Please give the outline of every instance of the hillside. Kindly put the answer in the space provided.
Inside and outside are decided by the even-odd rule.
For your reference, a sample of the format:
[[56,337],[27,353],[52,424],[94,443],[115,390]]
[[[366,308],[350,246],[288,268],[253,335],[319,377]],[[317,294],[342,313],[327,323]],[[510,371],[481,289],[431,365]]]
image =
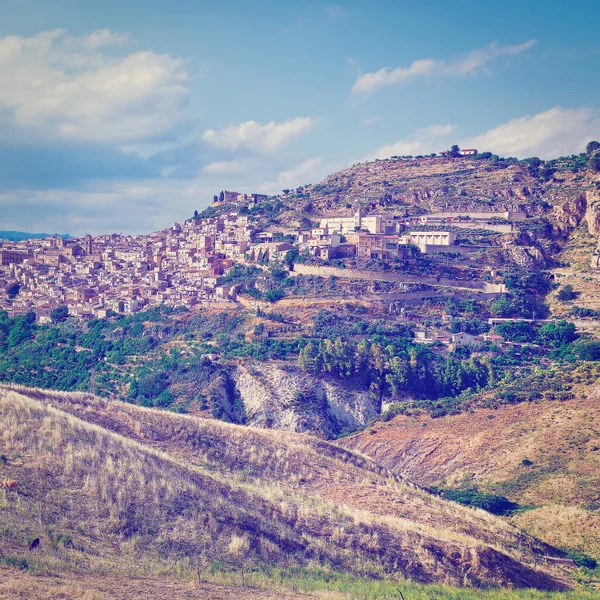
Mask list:
[[516,525],[551,543],[600,558],[600,456],[598,451],[600,447],[600,384],[579,384],[575,375],[571,392],[572,399],[560,401],[546,399],[492,408],[476,407],[460,414],[435,418],[423,415],[410,416],[398,415],[388,422],[381,422],[361,433],[340,441],[342,445],[370,456],[386,467],[425,486],[462,490],[475,488],[483,492],[499,494],[530,510],[515,513],[510,520]]
[[267,209],[255,208],[250,214],[270,216],[278,224],[289,226],[304,217],[314,221],[322,216],[351,215],[355,210],[403,212],[408,215],[447,212],[500,212],[508,210],[523,210],[531,217],[546,217],[557,225],[556,234],[575,226],[585,217],[591,235],[600,234],[600,209],[598,187],[599,175],[580,166],[581,158],[563,158],[549,161],[541,167],[528,162],[511,159],[496,160],[467,158],[422,157],[418,158],[393,158],[361,163],[332,174],[319,183],[302,186],[274,198]]
[[[322,569],[380,578],[407,578],[424,583],[442,582],[460,586],[506,585],[557,589],[567,585],[566,572],[543,562],[542,556],[558,556],[557,550],[526,535],[497,517],[440,499],[364,458],[314,438],[267,430],[251,429],[99,399],[88,395],[4,389],[0,398],[0,417],[2,424],[2,479],[18,481],[18,489],[2,489],[2,564],[23,567],[34,573],[69,571],[79,573],[119,573],[130,577],[166,574],[194,577],[198,569],[236,570],[270,565],[286,568]],[[39,551],[27,553],[26,544],[38,536],[42,543]]]

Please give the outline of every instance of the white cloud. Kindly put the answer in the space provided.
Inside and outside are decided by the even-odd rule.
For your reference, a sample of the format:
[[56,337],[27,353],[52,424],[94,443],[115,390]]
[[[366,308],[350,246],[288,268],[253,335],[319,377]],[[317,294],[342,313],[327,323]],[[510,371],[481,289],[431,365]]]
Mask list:
[[284,189],[292,189],[300,185],[304,185],[320,181],[328,174],[338,169],[340,165],[329,164],[324,161],[322,157],[316,157],[307,160],[291,168],[283,170],[279,172],[276,179],[259,184],[256,188],[266,193],[275,194],[280,193]]
[[445,143],[445,138],[454,132],[456,128],[451,124],[440,125],[436,124],[415,131],[413,135],[407,139],[401,139],[394,143],[382,146],[362,160],[373,160],[377,158],[388,158],[392,156],[399,156],[428,154],[439,151],[441,145]]
[[127,37],[115,34],[109,30],[98,30],[85,37],[70,37],[64,29],[53,31],[45,31],[31,37],[9,36],[0,39],[0,109],[7,116],[2,128],[11,127],[26,131],[30,137],[60,137],[74,140],[85,141],[122,143],[148,140],[166,134],[176,125],[187,100],[186,74],[179,59],[149,51],[141,51],[118,57],[103,50],[107,46],[121,45]]
[[254,153],[270,153],[278,150],[287,143],[310,130],[316,124],[316,120],[310,117],[300,117],[277,124],[273,121],[263,125],[255,121],[249,121],[236,125],[231,125],[222,129],[209,129],[205,131],[202,137],[207,142],[214,146],[232,151],[241,150],[247,150]]
[[211,175],[241,175],[247,173],[253,164],[253,161],[246,159],[240,159],[242,160],[218,161],[212,162],[203,169],[204,172]]
[[143,182],[132,181],[123,183],[91,185],[79,190],[54,189],[44,190],[14,190],[0,197],[0,229],[29,230],[32,226],[36,231],[66,233],[78,236],[86,233],[97,234],[110,232],[139,233],[162,229],[191,216],[194,209],[201,210],[209,204],[216,189],[209,185],[192,184],[185,186],[164,181],[157,185],[148,185]]
[[343,19],[351,15],[353,11],[350,8],[344,7],[338,4],[331,4],[325,7],[326,12],[329,18],[333,20]]
[[516,55],[536,45],[536,40],[530,40],[521,44],[515,45],[500,46],[495,42],[483,48],[477,49],[464,56],[449,62],[427,58],[413,61],[409,66],[393,68],[386,67],[374,72],[370,72],[360,76],[355,82],[351,91],[356,94],[369,94],[381,87],[405,82],[415,77],[430,76],[464,76],[478,73],[486,67],[487,63],[499,57]]
[[550,158],[583,152],[587,142],[600,137],[600,111],[587,107],[568,109],[557,106],[544,112],[511,120],[481,134],[462,141],[461,147],[475,147],[482,151],[489,151],[505,156],[513,156],[521,158],[535,156],[542,158]]
[[103,46],[118,45],[126,43],[129,39],[128,35],[119,34],[112,32],[110,29],[106,28],[101,30],[97,30],[93,32],[84,39],[85,43],[91,47],[98,48]]
[[379,117],[375,116],[365,118],[359,125],[360,128],[366,128],[371,126],[375,124],[379,121]]

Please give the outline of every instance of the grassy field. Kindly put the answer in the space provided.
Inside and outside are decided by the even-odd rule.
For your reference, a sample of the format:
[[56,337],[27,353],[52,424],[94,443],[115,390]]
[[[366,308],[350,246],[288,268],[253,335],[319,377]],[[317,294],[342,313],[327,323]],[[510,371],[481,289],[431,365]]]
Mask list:
[[[242,569],[257,580],[279,570],[323,573],[320,577],[309,577],[305,587],[319,589],[323,580],[337,593],[368,579],[385,583],[361,583],[372,597],[379,585],[390,594],[398,582],[410,580],[424,584],[442,583],[455,586],[503,586],[559,590],[575,583],[573,570],[549,565],[541,558],[558,552],[491,514],[446,501],[393,474],[368,459],[310,436],[241,427],[211,420],[148,409],[86,395],[24,390],[27,395],[8,390],[0,391],[0,481],[15,480],[19,488],[0,491],[0,565],[20,569],[35,577],[71,573],[81,576],[138,578],[167,576],[189,581],[207,576],[238,578]],[[40,548],[28,553],[27,544],[39,537]]]
[[140,600],[159,596],[173,600],[237,600],[241,598],[253,600],[294,600],[311,599],[334,600],[561,600],[595,600],[600,598],[600,593],[580,587],[568,592],[546,592],[530,589],[463,589],[442,585],[422,585],[409,582],[379,582],[348,576],[333,577],[318,573],[296,573],[294,577],[289,573],[271,571],[270,575],[247,573],[245,587],[241,588],[239,573],[204,573],[201,581],[151,576],[134,578],[117,575],[106,576],[90,575],[83,576],[64,573],[59,576],[34,575],[20,571],[1,569],[0,600]]

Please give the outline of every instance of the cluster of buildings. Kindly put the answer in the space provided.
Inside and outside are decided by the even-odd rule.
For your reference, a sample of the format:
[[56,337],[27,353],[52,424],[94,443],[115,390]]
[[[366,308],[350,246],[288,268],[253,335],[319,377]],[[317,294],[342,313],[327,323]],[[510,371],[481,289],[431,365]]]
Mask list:
[[[294,245],[300,252],[322,260],[348,257],[388,259],[408,257],[415,246],[424,254],[443,252],[462,252],[462,246],[456,246],[454,233],[434,226],[448,223],[455,224],[470,219],[474,222],[500,218],[509,221],[525,217],[521,212],[489,213],[466,216],[452,213],[409,217],[386,213],[366,214],[360,211],[350,216],[323,217],[318,226],[306,231],[281,228],[277,231],[260,231],[251,223],[251,217],[233,211],[221,216],[190,220],[167,229],[144,235],[104,235],[65,239],[59,236],[0,243],[0,308],[13,316],[35,310],[40,322],[51,321],[50,312],[59,306],[68,306],[69,314],[83,318],[104,317],[110,312],[132,313],[153,305],[192,306],[201,303],[234,301],[240,285],[227,284],[226,274],[235,264],[262,263],[282,260]],[[266,197],[258,194],[244,195],[225,191],[221,193],[224,202],[255,203]]]
[[[458,212],[434,213],[416,216],[403,216],[391,213],[366,214],[359,210],[350,216],[340,216],[321,218],[318,227],[309,232],[308,239],[299,239],[300,243],[306,245],[314,256],[324,259],[339,258],[350,256],[385,259],[406,258],[410,253],[410,246],[417,247],[422,254],[434,254],[444,252],[469,253],[472,249],[455,245],[456,238],[454,233],[443,228],[483,229],[504,233],[512,232],[513,222],[525,219],[526,213],[514,206],[514,210],[500,212],[456,213]],[[425,231],[418,230],[425,225]]]
[[390,213],[364,214],[360,210],[351,216],[321,218],[319,227],[300,235],[298,241],[309,249],[312,255],[322,259],[341,258],[351,256],[368,259],[383,259],[406,258],[410,255],[410,246],[418,247],[422,254],[430,254],[455,250],[455,234],[448,231],[407,231],[420,223],[419,218],[404,217]]
[[192,306],[201,302],[231,302],[240,287],[223,285],[223,276],[236,262],[245,261],[248,250],[261,247],[261,259],[277,250],[277,244],[252,244],[251,240],[256,231],[248,224],[248,217],[233,213],[222,217],[190,221],[147,235],[104,235],[66,240],[59,236],[0,244],[0,309],[14,316],[34,310],[40,323],[51,321],[51,311],[59,306],[68,306],[69,314],[80,318],[104,317],[111,311],[128,314],[153,305]]

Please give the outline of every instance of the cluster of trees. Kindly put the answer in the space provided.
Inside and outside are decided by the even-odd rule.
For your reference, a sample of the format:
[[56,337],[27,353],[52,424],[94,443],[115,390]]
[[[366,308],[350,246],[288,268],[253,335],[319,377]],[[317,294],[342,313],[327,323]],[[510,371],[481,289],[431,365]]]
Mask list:
[[[58,307],[52,314],[54,325],[40,326],[36,324],[35,313],[30,312],[23,316],[9,318],[5,311],[0,311],[0,380],[26,385],[65,390],[93,390],[99,393],[116,392],[122,379],[118,369],[131,357],[149,355],[160,344],[157,335],[164,337],[171,327],[167,317],[173,310],[167,308],[155,309],[134,315],[115,319],[93,319],[83,326],[68,318],[63,307]],[[155,323],[154,327],[144,327],[143,322]]]
[[574,324],[563,320],[563,321],[548,323],[540,327],[532,323],[524,321],[509,321],[501,323],[496,326],[496,332],[508,341],[520,343],[535,343],[556,348],[574,342],[577,338],[576,329]]
[[515,269],[505,274],[504,281],[510,292],[497,300],[490,306],[490,311],[493,316],[504,318],[514,317],[535,318],[545,318],[550,312],[544,301],[545,295],[549,292],[551,284],[547,274],[536,271],[528,271],[521,269]]
[[586,154],[588,158],[588,167],[594,172],[600,172],[600,142],[596,141],[590,141],[586,147]]
[[479,508],[496,515],[507,515],[518,509],[519,505],[510,501],[504,496],[482,492],[475,487],[461,489],[450,489],[434,488],[432,489],[444,498],[469,506]]
[[560,289],[557,294],[557,299],[562,302],[573,301],[577,296],[573,289],[571,285],[567,284],[568,285],[563,285]]
[[395,343],[384,343],[363,339],[358,342],[348,341],[338,338],[334,340],[327,339],[316,341],[309,341],[300,351],[298,357],[298,366],[304,370],[314,373],[325,373],[346,378],[354,378],[380,398],[387,394],[396,395],[404,393],[421,397],[436,398],[456,395],[466,390],[476,391],[484,388],[494,381],[494,370],[488,357],[464,360],[451,356],[442,361],[437,360],[430,350],[422,347]]

